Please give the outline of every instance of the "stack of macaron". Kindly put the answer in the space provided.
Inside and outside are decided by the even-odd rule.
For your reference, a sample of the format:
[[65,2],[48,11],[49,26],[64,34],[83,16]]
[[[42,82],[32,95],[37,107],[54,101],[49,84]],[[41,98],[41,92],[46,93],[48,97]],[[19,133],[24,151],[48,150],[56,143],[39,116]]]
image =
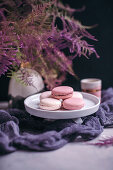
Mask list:
[[84,107],[84,102],[82,94],[79,92],[74,92],[73,88],[68,86],[58,86],[60,87],[56,87],[51,90],[53,91],[48,91],[41,93],[40,98],[40,105],[39,103],[40,109],[49,110],[56,110],[60,109],[73,110],[78,110]]

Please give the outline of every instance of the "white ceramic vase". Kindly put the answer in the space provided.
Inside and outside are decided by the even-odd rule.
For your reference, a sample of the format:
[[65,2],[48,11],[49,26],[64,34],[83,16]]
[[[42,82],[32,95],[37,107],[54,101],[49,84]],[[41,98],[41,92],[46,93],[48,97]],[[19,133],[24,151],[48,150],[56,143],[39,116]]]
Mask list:
[[29,69],[30,71],[30,73],[32,77],[32,82],[33,86],[26,86],[18,82],[13,78],[12,77],[9,83],[8,95],[12,95],[10,96],[15,97],[19,96],[25,98],[31,95],[39,92],[43,90],[44,88],[44,83],[42,78],[40,74],[34,70]]

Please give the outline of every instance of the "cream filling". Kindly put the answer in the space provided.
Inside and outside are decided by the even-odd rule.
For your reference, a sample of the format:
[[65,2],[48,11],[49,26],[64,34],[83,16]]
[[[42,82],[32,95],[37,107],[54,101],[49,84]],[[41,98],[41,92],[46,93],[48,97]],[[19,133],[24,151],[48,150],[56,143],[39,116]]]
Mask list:
[[64,96],[72,94],[73,93],[70,93],[66,94],[59,95],[51,94],[54,96]]

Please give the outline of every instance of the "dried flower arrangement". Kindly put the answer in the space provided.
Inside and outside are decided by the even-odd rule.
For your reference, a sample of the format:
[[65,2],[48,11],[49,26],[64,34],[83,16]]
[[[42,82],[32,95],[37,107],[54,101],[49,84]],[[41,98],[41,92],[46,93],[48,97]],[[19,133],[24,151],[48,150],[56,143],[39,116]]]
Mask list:
[[[16,78],[28,85],[31,84],[32,79],[28,79],[29,75],[29,71],[25,68],[31,68],[35,70],[40,73],[44,80],[46,85],[50,89],[54,86],[61,84],[65,80],[66,72],[70,73],[71,75],[76,76],[72,68],[72,60],[77,56],[83,55],[86,57],[90,56],[93,52],[98,57],[99,57],[93,46],[87,43],[86,38],[93,40],[97,40],[86,30],[87,27],[83,26],[80,22],[74,19],[73,14],[76,10],[62,4],[56,0],[27,0],[28,6],[30,11],[28,14],[24,13],[19,6],[25,6],[25,1],[9,0],[2,0],[0,11],[0,71],[0,75],[4,74],[7,70],[11,70],[11,74]],[[7,5],[9,5],[11,9],[7,9]],[[18,74],[17,70],[21,70]],[[18,5],[18,11],[16,5],[14,4]]]
[[98,147],[106,146],[104,147],[113,146],[113,136],[107,136],[105,137],[103,138],[105,139],[100,139],[98,142],[94,143],[88,143],[91,145],[100,146]]

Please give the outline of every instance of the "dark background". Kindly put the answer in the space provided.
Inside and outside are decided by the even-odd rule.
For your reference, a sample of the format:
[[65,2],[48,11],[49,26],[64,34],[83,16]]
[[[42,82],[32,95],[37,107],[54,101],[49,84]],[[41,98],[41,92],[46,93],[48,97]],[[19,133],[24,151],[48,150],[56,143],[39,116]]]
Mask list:
[[[102,79],[103,89],[105,89],[111,86],[113,86],[113,6],[112,1],[106,0],[65,0],[64,2],[68,4],[72,7],[78,9],[76,8],[81,8],[84,4],[86,7],[85,11],[75,13],[75,17],[78,21],[79,19],[83,25],[91,25],[98,24],[98,26],[97,27],[90,30],[88,31],[92,34],[98,39],[98,42],[93,42],[91,43],[95,45],[95,48],[100,57],[98,60],[95,55],[91,55],[90,59],[86,59],[85,57],[79,57],[75,58],[73,62],[73,67],[75,72],[79,77],[80,79],[92,77],[93,78],[98,78]],[[0,79],[0,100],[7,100],[8,98],[7,94],[8,90],[8,86],[9,80],[6,76],[2,76]],[[75,89],[79,87],[79,83],[76,79],[69,75],[67,75],[67,78],[64,84],[69,85],[75,88]]]

